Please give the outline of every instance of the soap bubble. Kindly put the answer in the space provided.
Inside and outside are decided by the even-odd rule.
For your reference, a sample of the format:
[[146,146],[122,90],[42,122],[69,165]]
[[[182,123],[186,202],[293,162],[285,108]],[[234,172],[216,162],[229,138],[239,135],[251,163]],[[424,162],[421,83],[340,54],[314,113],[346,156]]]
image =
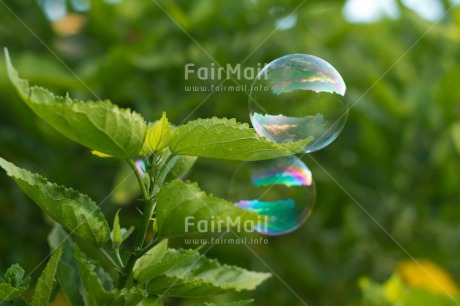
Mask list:
[[258,134],[278,143],[290,142],[302,140],[312,136],[313,140],[304,147],[303,151],[307,153],[319,150],[331,143],[339,134],[346,122],[348,115],[348,103],[345,97],[346,87],[342,78],[335,68],[325,61],[315,56],[303,54],[293,54],[276,59],[263,68],[254,80],[251,88],[249,102],[250,118],[253,126]]
[[228,198],[237,206],[250,211],[256,211],[259,215],[263,216],[262,220],[267,221],[256,226],[255,230],[263,234],[274,236],[282,235],[293,231],[299,227],[309,216],[312,210],[315,200],[315,186],[313,181],[311,172],[305,164],[298,158],[294,156],[262,161],[242,163],[235,172],[229,189]]

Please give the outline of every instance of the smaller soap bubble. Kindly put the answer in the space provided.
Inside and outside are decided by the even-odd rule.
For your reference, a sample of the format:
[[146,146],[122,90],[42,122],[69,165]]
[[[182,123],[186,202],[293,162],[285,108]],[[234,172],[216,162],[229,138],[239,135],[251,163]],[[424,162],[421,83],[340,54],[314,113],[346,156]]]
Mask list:
[[294,156],[290,156],[281,158],[263,161],[251,162],[242,163],[234,173],[229,189],[228,197],[235,205],[247,210],[257,212],[265,222],[257,225],[255,230],[263,234],[274,236],[282,235],[294,231],[309,217],[315,202],[315,187],[311,172],[307,166],[298,158]]
[[253,82],[250,93],[249,102],[250,119],[254,128],[258,134],[278,143],[293,142],[312,137],[314,138],[302,150],[307,153],[320,150],[335,140],[345,125],[348,115],[348,103],[345,98],[346,88],[344,81],[336,69],[325,61],[315,56],[304,54],[293,54],[276,59],[264,67],[259,73]]

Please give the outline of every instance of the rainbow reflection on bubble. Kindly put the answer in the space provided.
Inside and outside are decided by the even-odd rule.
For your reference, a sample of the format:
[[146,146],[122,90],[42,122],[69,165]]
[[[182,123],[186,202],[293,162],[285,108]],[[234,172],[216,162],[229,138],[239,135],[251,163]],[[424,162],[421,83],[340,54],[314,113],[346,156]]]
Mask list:
[[245,163],[237,170],[234,176],[234,181],[239,183],[250,182],[252,184],[243,189],[237,186],[230,185],[229,196],[234,201],[234,205],[250,211],[254,211],[263,216],[262,220],[267,220],[266,224],[260,224],[254,229],[261,233],[273,236],[282,235],[293,231],[299,227],[308,217],[314,204],[315,196],[315,187],[311,172],[305,164],[298,158],[294,156],[280,158],[271,160]]
[[251,177],[251,181],[253,185],[257,187],[263,186],[276,185],[274,184],[284,185],[288,187],[295,186],[310,186],[312,183],[312,178],[311,171],[307,167],[303,167],[304,164],[299,160],[294,160],[292,165],[288,165],[283,163],[279,164],[273,164],[272,167],[266,167],[254,169]]
[[290,199],[271,202],[265,202],[257,200],[244,200],[234,204],[246,210],[256,211],[259,214],[267,217],[268,224],[260,224],[256,226],[255,230],[268,235],[281,235],[278,233],[286,233],[286,228],[289,228],[293,230],[296,228],[296,222],[295,201]]
[[338,73],[336,73],[335,69],[326,62],[318,59],[312,56],[295,54],[290,56],[291,65],[297,66],[297,71],[292,71],[289,66],[280,67],[272,73],[277,80],[277,81],[273,83],[272,89],[274,94],[278,95],[284,92],[290,92],[296,90],[310,90],[318,93],[323,92],[335,93],[344,96],[346,89],[345,84]]

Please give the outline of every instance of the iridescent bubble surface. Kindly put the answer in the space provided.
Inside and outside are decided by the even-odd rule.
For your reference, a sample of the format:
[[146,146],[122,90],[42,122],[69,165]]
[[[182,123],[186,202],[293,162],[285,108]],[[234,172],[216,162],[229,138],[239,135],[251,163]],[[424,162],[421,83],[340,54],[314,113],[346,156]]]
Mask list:
[[269,221],[256,227],[256,229],[260,233],[273,236],[282,235],[294,231],[309,217],[315,201],[315,187],[311,172],[305,164],[298,158],[294,156],[290,156],[281,158],[263,161],[251,162],[242,163],[234,173],[228,194],[229,200],[233,201],[235,205],[248,210],[257,212],[265,218],[261,219]]
[[335,68],[325,61],[315,56],[304,54],[293,54],[276,59],[263,68],[253,82],[250,93],[249,104],[250,118],[253,126],[257,133],[275,142],[280,143],[298,141],[312,136],[313,140],[304,147],[303,151],[309,153],[323,148],[335,140],[345,125],[348,115],[348,103],[345,98],[346,86],[342,78]]
[[135,163],[137,170],[140,174],[143,179],[145,176],[146,170],[146,166],[144,162],[140,159],[137,159]]

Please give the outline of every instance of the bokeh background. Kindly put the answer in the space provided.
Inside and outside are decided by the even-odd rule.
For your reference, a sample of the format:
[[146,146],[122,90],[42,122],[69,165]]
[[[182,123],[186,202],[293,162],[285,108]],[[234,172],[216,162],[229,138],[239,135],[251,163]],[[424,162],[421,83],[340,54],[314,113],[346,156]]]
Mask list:
[[[300,229],[288,235],[269,238],[269,245],[235,246],[215,246],[207,254],[224,262],[260,271],[274,271],[276,275],[253,292],[215,297],[214,302],[253,297],[256,305],[394,305],[395,295],[413,292],[414,300],[405,300],[403,305],[456,305],[456,280],[460,280],[460,7],[460,1],[418,0],[279,1],[257,0],[218,1],[64,0],[0,0],[0,45],[8,48],[14,63],[22,76],[61,95],[67,93],[81,100],[103,98],[140,112],[150,121],[158,119],[164,110],[173,124],[211,116],[234,118],[248,123],[247,92],[186,92],[184,86],[204,83],[200,79],[184,79],[184,64],[210,67],[212,62],[253,67],[290,53],[307,53],[321,57],[336,67],[346,81],[351,108],[347,124],[337,140],[324,149],[302,158],[312,171],[317,184],[317,200],[311,217]],[[86,149],[61,136],[32,113],[20,100],[6,77],[4,56],[0,60],[0,156],[62,184],[74,187],[101,202],[110,192],[123,168],[116,160],[96,158]],[[0,176],[0,272],[17,261],[30,273],[48,253],[47,235],[53,224],[3,172]],[[232,173],[239,163],[199,159],[189,176],[207,191],[225,198]],[[122,223],[128,225],[137,223],[140,203],[136,198],[120,196],[104,202],[102,208],[110,221],[122,202]],[[413,258],[422,259],[438,268],[415,268],[403,275],[400,262]],[[193,305],[197,302],[170,298],[165,305]],[[386,281],[394,274],[402,275],[402,283]],[[414,278],[426,283],[414,292]],[[250,81],[242,79],[239,84],[249,86]],[[231,80],[223,85],[235,85]]]

